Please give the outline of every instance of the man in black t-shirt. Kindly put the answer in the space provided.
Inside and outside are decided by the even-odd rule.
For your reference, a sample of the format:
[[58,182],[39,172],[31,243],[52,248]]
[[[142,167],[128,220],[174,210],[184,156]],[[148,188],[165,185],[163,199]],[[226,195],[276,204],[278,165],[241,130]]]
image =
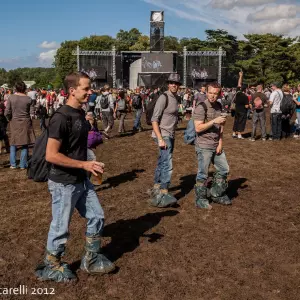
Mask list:
[[245,130],[247,118],[247,113],[249,105],[249,101],[247,95],[245,94],[246,90],[246,86],[242,86],[243,72],[240,72],[239,74],[238,89],[235,98],[235,117],[232,136],[233,138],[244,139],[242,136],[242,132]]
[[61,262],[61,258],[64,253],[66,244],[69,234],[69,225],[75,207],[81,216],[87,219],[86,239],[85,254],[82,259],[80,268],[85,271],[92,274],[101,274],[111,272],[116,266],[100,253],[100,238],[104,223],[104,214],[96,193],[92,185],[87,176],[87,172],[91,172],[97,177],[99,173],[103,173],[104,164],[94,161],[87,161],[87,143],[89,126],[85,119],[85,114],[81,107],[87,102],[91,93],[91,83],[89,77],[83,73],[73,73],[65,78],[64,83],[69,95],[67,103],[51,118],[48,130],[49,134],[46,152],[46,159],[51,165],[49,176],[48,186],[52,197],[52,220],[48,236],[46,256],[44,260],[44,265],[39,267],[36,271],[37,277],[41,280],[52,280],[58,282],[67,282],[71,280],[76,279],[76,275],[71,271],[67,264]]

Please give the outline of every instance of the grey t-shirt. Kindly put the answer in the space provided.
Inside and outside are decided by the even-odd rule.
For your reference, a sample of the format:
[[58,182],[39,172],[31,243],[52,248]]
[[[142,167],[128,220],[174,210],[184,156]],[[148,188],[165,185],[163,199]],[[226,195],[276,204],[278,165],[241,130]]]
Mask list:
[[198,104],[205,101],[206,99],[206,93],[204,93],[200,92],[195,95],[196,104]]
[[[174,138],[178,120],[178,101],[177,97],[173,95],[174,94],[168,91],[166,93],[168,96],[168,105],[166,108],[167,98],[163,94],[159,97],[156,103],[153,113],[151,121],[154,122],[158,122],[163,137],[169,137]],[[153,130],[152,135],[152,137],[157,138]]]
[[[208,149],[216,149],[219,143],[220,135],[220,125],[215,123],[212,127],[205,131],[197,134],[195,143],[197,147]],[[206,99],[204,102],[207,108],[207,112],[205,112],[204,106],[200,104],[195,108],[194,115],[194,121],[201,121],[208,122],[220,116],[221,114],[222,108],[221,104],[217,101],[213,103]]]

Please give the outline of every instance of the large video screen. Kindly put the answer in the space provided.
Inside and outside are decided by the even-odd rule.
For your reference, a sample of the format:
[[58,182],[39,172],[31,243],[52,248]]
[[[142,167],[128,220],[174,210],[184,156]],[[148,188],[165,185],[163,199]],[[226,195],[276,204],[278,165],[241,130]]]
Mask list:
[[173,72],[173,54],[171,53],[143,53],[142,56],[142,73],[161,72]]
[[91,79],[92,81],[96,79],[106,79],[106,71],[105,67],[101,66],[95,66],[93,67],[83,67],[81,70],[81,72],[83,72],[87,74]]
[[200,80],[213,79],[217,79],[218,75],[218,68],[216,67],[195,66],[194,66],[191,69],[191,75],[192,79],[198,79],[196,80],[202,79]]

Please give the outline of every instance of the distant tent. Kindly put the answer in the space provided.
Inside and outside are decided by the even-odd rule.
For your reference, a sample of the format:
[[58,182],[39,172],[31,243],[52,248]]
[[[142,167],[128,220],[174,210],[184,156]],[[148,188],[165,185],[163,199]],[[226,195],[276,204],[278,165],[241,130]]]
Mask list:
[[25,83],[27,88],[29,88],[36,84],[36,82],[34,81],[24,81],[24,83]]

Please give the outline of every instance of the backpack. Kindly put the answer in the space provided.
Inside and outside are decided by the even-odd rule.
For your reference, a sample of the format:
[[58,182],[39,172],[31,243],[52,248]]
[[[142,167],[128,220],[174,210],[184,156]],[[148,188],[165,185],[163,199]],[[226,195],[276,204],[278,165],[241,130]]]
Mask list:
[[119,99],[118,103],[117,101],[118,105],[118,110],[120,111],[124,111],[126,108],[126,104],[125,99]]
[[[47,162],[45,158],[46,154],[46,150],[49,134],[48,127],[36,140],[31,158],[28,160],[28,164],[27,175],[28,179],[32,179],[36,182],[45,182],[48,180],[48,176],[51,164]],[[72,117],[65,114],[58,109],[53,115],[52,117],[57,113],[64,115],[67,119],[67,125],[69,132],[72,130]]]
[[109,106],[109,98],[108,96],[110,95],[102,95],[100,101],[100,102],[101,109],[107,109]]
[[140,95],[135,95],[132,100],[132,104],[133,108],[138,109],[142,108],[142,99]]
[[[195,143],[196,136],[196,132],[194,124],[194,122],[193,118],[188,122],[186,130],[184,132],[184,143],[190,145],[194,145]],[[197,104],[202,106],[204,106],[203,107],[205,111],[205,118],[206,120],[207,111],[207,107],[205,103],[203,102],[201,102]]]
[[[192,119],[188,122],[186,130],[184,132],[184,143],[190,145],[194,145],[195,143],[196,136],[196,132],[194,124],[194,120]],[[197,105],[199,105],[203,106],[205,113],[205,120],[207,120],[207,110],[208,112],[207,106],[205,102],[201,102]],[[215,103],[218,103],[221,108],[221,103],[217,102]]]
[[90,149],[94,149],[99,145],[103,143],[103,141],[102,134],[98,131],[94,129],[92,129],[88,134],[88,148]]
[[[151,119],[152,119],[153,114],[155,106],[160,95],[157,95],[152,99],[153,100],[148,103],[146,111],[146,122],[148,125],[152,125]],[[167,108],[169,100],[168,97],[169,96],[165,93],[162,94],[166,97],[166,104],[165,109]]]
[[287,115],[291,113],[292,107],[292,102],[291,97],[288,96],[290,95],[284,94],[283,93],[283,97],[280,105],[280,109],[283,115]]

